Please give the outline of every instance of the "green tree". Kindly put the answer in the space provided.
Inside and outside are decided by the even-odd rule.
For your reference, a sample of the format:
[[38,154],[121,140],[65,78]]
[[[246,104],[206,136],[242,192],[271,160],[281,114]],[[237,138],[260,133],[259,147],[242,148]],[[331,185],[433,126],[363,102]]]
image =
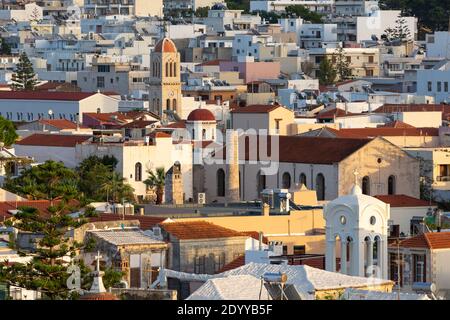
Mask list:
[[108,179],[101,185],[101,191],[107,195],[107,201],[111,200],[114,202],[120,202],[123,200],[131,201],[134,197],[134,189],[128,184],[126,182],[125,178],[121,177],[117,172],[112,172],[108,175]]
[[352,72],[350,67],[350,63],[347,59],[344,54],[344,49],[341,47],[337,49],[333,55],[333,61],[335,61],[335,67],[336,73],[339,78],[339,80],[343,81],[351,78],[352,76]]
[[290,5],[285,8],[286,15],[289,16],[296,15],[296,16],[301,18],[312,23],[322,23],[322,15],[319,14],[315,12],[310,11],[309,9],[302,5]]
[[1,38],[0,51],[1,54],[4,55],[11,55],[11,46],[6,42],[4,38]]
[[330,85],[334,83],[337,75],[337,71],[336,70],[333,66],[328,58],[324,57],[320,62],[318,74],[319,82],[322,85]]
[[418,22],[419,32],[422,36],[426,33],[437,31],[443,31],[448,30],[449,22],[448,18],[450,15],[450,0],[426,0],[428,1],[420,0],[381,0],[379,4],[381,9],[386,10],[401,10],[403,16],[414,16],[418,18]]
[[79,176],[79,188],[84,197],[88,201],[107,201],[107,191],[101,187],[106,184],[110,178],[117,164],[117,159],[112,156],[105,156],[102,158],[95,156],[91,156],[82,161],[76,170]]
[[37,83],[36,77],[36,73],[35,73],[31,62],[24,51],[19,58],[19,62],[17,63],[15,72],[12,76],[12,82],[11,86],[12,90],[17,91],[25,91],[34,90]]
[[5,146],[9,147],[10,146],[15,142],[18,137],[15,126],[14,125],[11,121],[7,120],[1,116],[0,117],[0,142],[2,142]]
[[195,16],[198,17],[206,17],[208,16],[208,12],[210,9],[210,7],[208,6],[206,7],[198,7],[195,11]]
[[43,199],[51,200],[60,199],[64,199],[68,201],[79,197],[78,178],[74,170],[65,167],[62,163],[50,160],[40,165],[24,170],[20,176],[12,179],[7,179],[4,185],[4,188],[14,193],[17,193],[32,200]]
[[411,34],[406,22],[407,21],[403,18],[400,17],[395,21],[396,25],[394,28],[390,28],[390,27],[384,30],[384,33],[381,38],[387,41],[402,40],[410,39],[411,38]]
[[[6,224],[14,227],[23,232],[30,232],[38,236],[35,248],[32,253],[32,260],[27,263],[17,263],[10,265],[4,262],[0,262],[0,281],[12,285],[31,290],[36,290],[45,295],[45,298],[54,300],[59,299],[66,299],[70,297],[70,291],[67,285],[67,281],[69,274],[67,271],[68,263],[63,260],[66,258],[72,258],[73,264],[81,266],[81,262],[75,259],[77,251],[92,246],[92,242],[83,245],[71,240],[67,233],[72,229],[77,228],[87,222],[84,218],[74,219],[64,213],[67,207],[66,202],[62,201],[57,205],[49,207],[50,217],[44,217],[36,208],[24,207],[19,208],[19,212],[14,216],[14,221],[8,220]],[[86,277],[86,268],[79,268],[82,272],[82,277]],[[21,253],[26,255],[29,253]]]
[[151,170],[146,171],[148,172],[149,176],[144,182],[147,186],[155,191],[156,197],[156,204],[161,204],[163,199],[165,183],[165,169],[162,167],[160,167],[156,169],[156,173]]

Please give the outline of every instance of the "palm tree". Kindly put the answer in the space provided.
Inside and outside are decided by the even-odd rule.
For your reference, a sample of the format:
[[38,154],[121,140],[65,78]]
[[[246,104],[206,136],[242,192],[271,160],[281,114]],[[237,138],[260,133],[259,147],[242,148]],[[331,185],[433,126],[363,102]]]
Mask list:
[[125,178],[121,177],[117,172],[112,172],[109,178],[103,183],[101,187],[101,191],[106,192],[108,196],[111,195],[113,202],[120,202],[121,198],[125,198],[129,200],[133,198],[133,194],[134,190],[129,184],[125,183]]
[[146,185],[154,190],[156,194],[156,204],[161,204],[162,202],[164,192],[165,182],[165,169],[162,167],[160,167],[156,169],[156,173],[152,172],[154,171],[149,170],[146,172],[150,175],[149,176],[144,182]]

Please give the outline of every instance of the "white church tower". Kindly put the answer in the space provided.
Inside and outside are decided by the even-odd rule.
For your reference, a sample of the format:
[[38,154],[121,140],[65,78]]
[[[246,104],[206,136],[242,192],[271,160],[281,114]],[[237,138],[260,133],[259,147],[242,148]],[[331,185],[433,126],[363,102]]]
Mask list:
[[[349,195],[342,196],[328,203],[324,208],[324,218],[326,221],[326,270],[334,272],[340,272],[347,275],[367,277],[373,276],[377,278],[388,279],[388,262],[387,251],[388,221],[390,217],[390,206],[387,204],[373,197],[362,194],[362,190],[357,183],[357,171],[354,171],[355,183]],[[340,271],[336,267],[336,257],[340,251]]]

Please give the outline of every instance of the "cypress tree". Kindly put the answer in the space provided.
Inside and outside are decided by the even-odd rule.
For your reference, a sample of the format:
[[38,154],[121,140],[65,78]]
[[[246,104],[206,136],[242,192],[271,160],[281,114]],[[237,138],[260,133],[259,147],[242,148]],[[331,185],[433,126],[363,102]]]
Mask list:
[[15,72],[12,77],[12,83],[11,87],[13,91],[27,91],[34,90],[37,82],[36,77],[36,73],[35,73],[31,62],[24,51],[20,56],[18,64],[17,64]]

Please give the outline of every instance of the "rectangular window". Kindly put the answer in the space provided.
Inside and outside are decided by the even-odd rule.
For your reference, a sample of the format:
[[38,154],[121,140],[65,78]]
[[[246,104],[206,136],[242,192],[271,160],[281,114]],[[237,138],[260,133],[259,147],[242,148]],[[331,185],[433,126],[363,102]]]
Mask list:
[[294,255],[301,255],[306,253],[306,250],[304,245],[294,245],[293,249],[294,251]]
[[442,84],[439,80],[437,83],[437,92],[441,92],[442,90]]
[[199,274],[204,274],[205,272],[205,267],[206,261],[205,256],[198,256],[194,258],[194,273]]
[[420,255],[414,254],[413,256],[413,260],[414,266],[413,264],[414,269],[414,273],[413,278],[414,278],[414,282],[426,282],[426,256],[424,255]]
[[110,65],[98,65],[98,72],[110,72]]
[[427,83],[428,92],[431,92],[432,90],[432,83],[433,82],[429,81]]
[[100,88],[104,88],[105,86],[105,78],[103,77],[97,77],[97,87]]
[[450,91],[449,90],[448,82],[444,82],[444,91],[446,92]]

